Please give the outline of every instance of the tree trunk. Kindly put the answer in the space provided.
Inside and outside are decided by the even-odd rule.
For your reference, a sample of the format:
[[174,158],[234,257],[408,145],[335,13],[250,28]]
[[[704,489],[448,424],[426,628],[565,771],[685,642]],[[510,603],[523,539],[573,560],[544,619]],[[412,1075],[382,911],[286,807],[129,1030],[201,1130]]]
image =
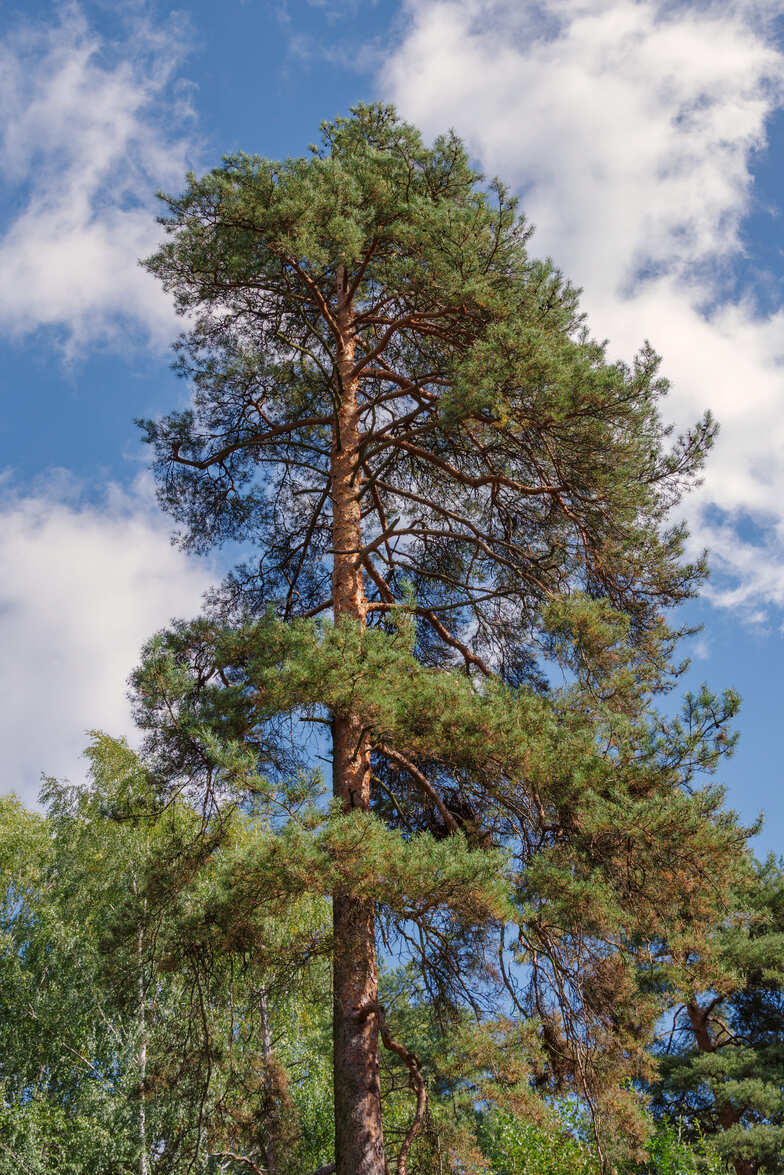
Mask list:
[[[339,889],[333,895],[334,960],[333,965],[333,1044],[336,1147],[336,1175],[385,1175],[378,1060],[378,1026],[375,1016],[357,1016],[358,1009],[377,1000],[377,965],[375,941],[375,905],[371,899],[355,897],[350,891]],[[362,571],[356,560],[361,544],[358,457],[360,441],[356,382],[350,375],[354,359],[354,343],[351,334],[351,308],[346,296],[344,274],[338,270],[338,322],[340,330],[336,360],[337,417],[332,456],[333,560],[333,604],[335,620],[346,616],[364,625],[367,612]],[[357,808],[367,812],[370,805],[370,749],[359,718],[350,714],[333,714],[333,793],[347,812]]]
[[[147,1051],[146,997],[144,983],[143,928],[140,924],[137,933],[137,982],[139,1039],[138,1058],[139,1098],[138,1128],[140,1153],[139,1166],[139,1175],[149,1175],[149,1165],[146,1123],[146,1085]],[[133,891],[137,894],[137,884],[134,878]],[[146,913],[146,899],[144,905]]]
[[[717,1045],[710,1031],[709,1020],[710,1009],[701,1008],[696,999],[685,1006],[698,1048],[701,1053],[711,1053],[716,1051]],[[722,1130],[728,1130],[740,1121],[741,1113],[736,1107],[724,1105],[717,1109],[717,1114]],[[759,1164],[741,1157],[732,1160],[736,1175],[757,1175]]]
[[[271,1068],[273,1058],[271,1034],[269,1018],[266,987],[261,987],[259,1003],[261,1018],[261,1029],[262,1049],[265,1073],[265,1085],[270,1102],[274,1120],[274,1109],[271,1104],[275,1094]],[[265,1148],[265,1158],[268,1175],[278,1175],[277,1149],[273,1126]]]

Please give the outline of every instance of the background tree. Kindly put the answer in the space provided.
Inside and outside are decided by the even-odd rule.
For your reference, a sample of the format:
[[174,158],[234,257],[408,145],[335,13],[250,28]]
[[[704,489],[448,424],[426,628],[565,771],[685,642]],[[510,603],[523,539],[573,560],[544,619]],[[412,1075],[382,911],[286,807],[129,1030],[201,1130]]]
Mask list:
[[[38,814],[28,813],[11,797],[0,804],[0,892],[2,896],[2,924],[0,928],[0,1172],[51,1175],[58,1172],[75,1175],[89,1169],[109,1175],[139,1171],[134,1026],[119,1017],[100,981],[101,961],[96,945],[108,908],[96,899],[96,888],[76,885],[68,863],[74,864],[75,852],[60,853],[53,824]],[[95,844],[92,860],[80,860],[78,873],[108,882]]]
[[719,1153],[734,1166],[737,1175],[784,1172],[784,875],[779,864],[771,858],[757,868],[755,885],[743,894],[743,923],[716,928],[724,974],[709,991],[695,991],[675,1012],[671,1031],[661,1048],[659,1082],[655,1085],[657,1109],[680,1117],[691,1132],[712,1137]]
[[[98,943],[104,962],[99,984],[121,1017],[135,1026],[135,1085],[141,1171],[156,1175],[165,1173],[263,1170],[266,1175],[289,1175],[312,1163],[322,1139],[303,1137],[299,1107],[305,1074],[295,1067],[307,1065],[307,1081],[317,1087],[323,1064],[318,1053],[319,1031],[301,1031],[315,1017],[317,1029],[328,994],[328,977],[319,954],[326,910],[309,897],[288,905],[285,927],[266,912],[259,944],[248,944],[244,927],[235,920],[229,929],[221,918],[222,880],[238,855],[251,855],[257,832],[238,812],[225,821],[219,847],[201,840],[199,862],[190,861],[180,849],[193,840],[199,818],[192,808],[175,801],[160,812],[147,770],[124,742],[99,735],[89,749],[93,784],[88,790],[52,787],[47,797],[58,840],[81,861],[93,845],[112,870],[109,894],[104,879],[102,899],[112,898]],[[307,949],[312,959],[305,984],[291,973],[287,951]],[[80,871],[72,866],[66,871],[72,885],[79,884]]]
[[[149,821],[139,828],[129,813],[149,798],[139,764],[124,745],[102,737],[91,748],[94,777],[90,788],[75,790],[49,782],[50,815],[28,813],[15,801],[4,801],[0,815],[0,874],[7,899],[0,935],[0,1026],[3,1047],[0,1092],[0,1171],[5,1175],[52,1175],[60,1171],[94,1175],[130,1175],[139,1171],[241,1175],[327,1169],[333,1141],[328,977],[323,956],[312,963],[308,983],[284,984],[280,970],[265,971],[262,986],[255,963],[255,935],[243,953],[224,942],[225,925],[212,917],[224,906],[216,885],[184,891],[155,929],[144,919],[145,964],[153,966],[155,992],[148,991],[144,1020],[148,1057],[147,1154],[140,1153],[139,1027],[136,919],[130,906],[142,862],[137,845],[151,841]],[[410,1175],[436,1175],[452,1169],[489,1175],[598,1175],[599,1167],[588,1124],[572,1102],[547,1105],[515,1079],[514,1050],[499,1066],[498,1023],[485,1022],[480,1033],[467,1012],[445,1031],[415,969],[381,975],[387,1030],[415,1050],[430,1088],[426,1119],[408,1157]],[[651,1157],[634,1175],[693,1175],[720,1171],[678,1140],[674,1128],[659,1127],[649,1146]],[[410,1072],[403,1058],[391,1051],[381,1073],[385,1126],[392,1145],[410,1131]],[[266,946],[280,960],[287,953],[268,920]],[[154,859],[157,882],[166,859],[159,840]],[[189,998],[188,978],[208,999]],[[228,839],[215,856],[230,855],[235,847]],[[267,1014],[259,1014],[260,991],[265,992]],[[198,1030],[205,1010],[208,1040]],[[110,966],[95,949],[102,943]]]
[[[317,1168],[332,1146],[328,1058],[323,1042],[329,990],[324,960],[315,959],[305,987],[280,969],[261,971],[252,955],[223,947],[221,927],[207,928],[206,900],[215,905],[214,874],[203,868],[195,885],[170,887],[165,868],[172,848],[190,834],[195,813],[178,805],[151,821],[152,794],[142,765],[124,743],[99,735],[90,748],[91,781],[80,788],[49,781],[44,790],[48,815],[28,813],[13,798],[0,805],[0,884],[3,897],[0,935],[0,1172],[39,1175],[164,1175],[172,1172],[252,1171],[254,1162],[271,1175]],[[319,922],[311,906],[301,910],[301,933],[317,943]],[[231,854],[249,830],[238,820],[223,841],[223,854]],[[285,930],[268,918],[265,941],[294,936],[293,907]]]
[[[666,514],[695,479],[715,431],[708,417],[668,449],[656,402],[666,390],[646,347],[631,368],[608,361],[584,329],[575,292],[551,265],[527,256],[528,229],[498,182],[483,186],[453,134],[428,147],[388,107],[358,107],[349,118],[327,124],[311,158],[277,163],[241,154],[167,200],[169,241],[146,264],[172,293],[190,328],[179,344],[179,366],[195,390],[193,409],[147,424],[164,505],[180,521],[182,541],[195,550],[232,538],[253,549],[252,561],[237,570],[216,603],[224,619],[259,617],[270,607],[283,624],[329,612],[335,633],[294,623],[286,630],[270,617],[245,627],[233,643],[218,629],[181,629],[153,649],[136,681],[158,779],[198,785],[207,818],[215,820],[227,793],[239,802],[257,790],[259,766],[280,782],[286,774],[280,715],[299,715],[329,723],[335,816],[322,849],[332,869],[289,875],[291,893],[308,882],[333,899],[334,1074],[337,1175],[383,1175],[376,905],[392,912],[382,927],[418,954],[434,1000],[470,1002],[492,979],[484,961],[497,955],[503,927],[515,921],[521,957],[533,965],[534,980],[520,1006],[540,1016],[558,1081],[569,1073],[589,1098],[601,1074],[586,1057],[586,1030],[619,1064],[635,1038],[634,1017],[623,1028],[614,993],[626,992],[624,947],[688,924],[733,871],[740,833],[716,816],[716,797],[686,797],[683,787],[698,766],[712,766],[734,701],[705,696],[690,704],[686,730],[670,730],[667,746],[647,714],[652,696],[666,686],[673,640],[661,617],[665,609],[694,593],[705,568],[684,563],[682,527],[667,527]],[[549,653],[583,677],[576,693],[548,703],[536,659]],[[396,895],[372,884],[382,860],[398,860]],[[426,907],[423,878],[451,869],[449,882]],[[612,685],[600,685],[597,664],[612,666]],[[571,611],[552,603],[587,593]],[[341,870],[351,839],[357,867]],[[410,646],[401,651],[399,636],[411,618]]]

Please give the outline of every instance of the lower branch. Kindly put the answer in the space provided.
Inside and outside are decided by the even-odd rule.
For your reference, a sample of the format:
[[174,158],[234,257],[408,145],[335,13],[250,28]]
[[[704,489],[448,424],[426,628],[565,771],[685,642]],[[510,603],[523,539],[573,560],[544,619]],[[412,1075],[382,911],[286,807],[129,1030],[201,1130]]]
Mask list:
[[459,825],[434,787],[427,778],[411,760],[384,742],[377,744],[375,749],[399,766],[403,767],[420,788],[436,807],[449,833],[456,834],[459,830]]
[[407,1162],[410,1149],[421,1128],[426,1114],[428,1098],[426,1085],[417,1056],[391,1037],[385,1017],[384,1009],[380,1003],[374,1001],[364,1005],[356,1011],[358,1019],[363,1020],[372,1014],[376,1016],[380,1035],[385,1048],[394,1053],[404,1062],[409,1072],[409,1086],[416,1096],[416,1109],[414,1118],[404,1140],[399,1153],[397,1165],[397,1175],[407,1175]]
[[266,1169],[258,1166],[253,1160],[246,1156],[232,1151],[211,1152],[209,1157],[219,1160],[227,1160],[233,1163],[240,1163],[246,1165],[256,1175],[267,1175]]

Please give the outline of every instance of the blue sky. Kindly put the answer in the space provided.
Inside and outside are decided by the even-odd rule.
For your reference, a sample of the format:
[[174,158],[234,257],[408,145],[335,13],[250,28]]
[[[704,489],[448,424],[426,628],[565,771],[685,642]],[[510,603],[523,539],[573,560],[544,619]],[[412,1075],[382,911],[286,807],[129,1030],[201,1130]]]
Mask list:
[[677,427],[711,407],[723,426],[704,484],[685,507],[695,547],[710,546],[714,573],[706,597],[687,614],[705,629],[691,644],[691,681],[738,688],[744,698],[739,751],[722,772],[731,803],[748,818],[767,813],[759,851],[784,851],[784,803],[779,732],[782,727],[784,556],[784,34],[777,0],[676,4],[658,0],[410,0],[400,3],[347,0],[225,0],[215,3],[117,5],[106,3],[0,5],[0,362],[6,407],[0,427],[0,622],[4,788],[34,799],[41,771],[77,779],[86,728],[130,731],[123,684],[144,638],[174,614],[193,614],[205,587],[221,573],[218,561],[191,562],[168,543],[168,522],[157,514],[133,417],[156,414],[182,402],[187,390],[169,372],[168,344],[178,328],[167,301],[135,261],[156,245],[155,189],[177,189],[186,168],[205,169],[236,149],[274,156],[302,154],[318,134],[318,124],[363,98],[391,100],[429,136],[453,125],[483,167],[511,182],[537,228],[533,250],[551,255],[580,286],[593,333],[608,339],[610,355],[630,359],[645,337],[660,351],[673,385],[667,411]]

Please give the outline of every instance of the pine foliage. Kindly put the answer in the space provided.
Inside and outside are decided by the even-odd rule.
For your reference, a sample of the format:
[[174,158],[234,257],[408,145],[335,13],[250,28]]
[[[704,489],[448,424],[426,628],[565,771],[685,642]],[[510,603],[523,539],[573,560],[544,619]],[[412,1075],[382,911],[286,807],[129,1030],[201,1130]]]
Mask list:
[[[434,1008],[448,1020],[470,1007],[479,1023],[505,998],[518,1018],[539,1025],[523,1082],[587,1098],[605,1161],[611,1136],[639,1147],[644,1136],[625,1080],[646,1070],[644,1043],[660,1009],[655,983],[639,984],[640,973],[669,971],[675,984],[691,951],[710,959],[705,926],[721,917],[745,864],[744,831],[720,808],[721,793],[695,785],[732,745],[733,695],[687,697],[681,719],[663,721],[654,701],[678,676],[665,610],[696,593],[705,565],[684,560],[685,531],[667,516],[697,478],[716,430],[709,416],[671,442],[658,411],[667,386],[647,345],[630,365],[611,361],[585,328],[576,292],[553,266],[528,255],[529,229],[504,185],[478,176],[453,133],[429,146],[387,106],[363,106],[327,125],[309,158],[274,161],[238,154],[165,201],[167,240],[147,264],[188,318],[176,365],[193,390],[193,407],[142,425],[154,452],[161,505],[178,521],[180,542],[197,552],[231,540],[251,552],[215,596],[207,618],[174,626],[150,643],[134,682],[139,720],[148,733],[146,763],[162,802],[183,793],[202,813],[199,835],[180,853],[189,877],[214,855],[228,814],[239,809],[265,825],[247,854],[222,862],[215,921],[265,955],[259,919],[308,897],[333,900],[338,1175],[384,1169],[379,1102],[370,1096],[384,1014],[377,997],[374,925],[385,948],[416,967]],[[328,803],[312,763],[331,737],[334,802]],[[421,1080],[408,1052],[412,1090]],[[403,1170],[411,1138],[397,1154]]]
[[721,967],[711,991],[693,990],[687,1002],[675,1011],[673,1027],[660,1058],[660,1079],[655,1087],[658,1106],[678,1114],[692,1131],[712,1137],[718,1152],[733,1165],[738,1175],[770,1174],[784,1172],[784,879],[780,864],[771,858],[757,868],[754,883],[743,895],[740,916],[715,930]]

